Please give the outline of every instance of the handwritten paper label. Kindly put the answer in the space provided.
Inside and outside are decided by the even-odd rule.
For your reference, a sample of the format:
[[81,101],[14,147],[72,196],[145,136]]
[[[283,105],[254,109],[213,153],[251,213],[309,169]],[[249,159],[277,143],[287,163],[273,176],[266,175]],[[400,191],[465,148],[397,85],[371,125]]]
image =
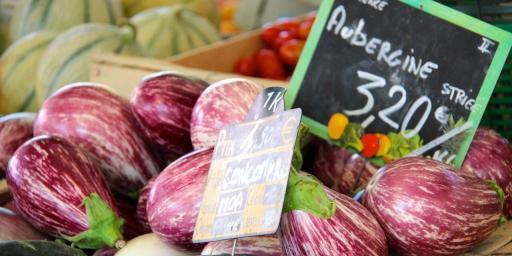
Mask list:
[[297,133],[301,118],[301,109],[295,109],[240,124],[227,126],[220,131],[210,167],[209,174],[193,238],[193,242],[202,242],[241,237],[276,233],[279,224]]

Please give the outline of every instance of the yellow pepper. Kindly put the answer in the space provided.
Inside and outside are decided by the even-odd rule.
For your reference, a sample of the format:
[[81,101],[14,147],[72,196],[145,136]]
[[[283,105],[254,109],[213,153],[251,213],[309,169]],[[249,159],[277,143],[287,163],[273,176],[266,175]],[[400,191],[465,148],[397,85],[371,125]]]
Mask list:
[[336,113],[331,116],[331,117],[328,123],[328,137],[334,140],[337,140],[341,138],[345,130],[345,129],[349,122],[348,118],[343,114],[341,113]]

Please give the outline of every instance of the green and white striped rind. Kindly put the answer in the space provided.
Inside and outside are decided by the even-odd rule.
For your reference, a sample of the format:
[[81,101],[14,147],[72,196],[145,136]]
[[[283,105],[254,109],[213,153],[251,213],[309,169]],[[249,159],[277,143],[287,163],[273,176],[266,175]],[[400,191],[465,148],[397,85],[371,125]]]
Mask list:
[[0,0],[0,54],[4,50],[9,46],[11,42],[10,35],[10,22],[12,14],[16,1],[17,0]]
[[221,38],[217,29],[209,20],[199,15],[180,5],[169,7],[160,7],[147,10],[131,18],[131,23],[135,25],[137,29],[137,41],[149,56],[156,58],[163,58],[179,54],[192,49],[207,45],[220,40]]
[[35,96],[36,80],[35,74],[37,70],[40,60],[45,50],[51,42],[57,35],[57,33],[51,32],[34,32],[18,40],[7,49],[0,59],[0,65],[2,68],[0,75],[0,114],[7,114],[16,112],[35,111],[38,109],[39,105]]
[[122,0],[123,8],[124,6],[125,13],[129,18],[148,9],[168,6],[172,6],[183,5],[187,8],[204,17],[208,18],[214,25],[218,25],[220,20],[218,7],[217,6],[216,0]]
[[68,84],[78,82],[85,82],[89,81],[89,69],[90,59],[93,54],[102,53],[111,53],[131,55],[142,55],[140,48],[135,42],[133,32],[107,24],[90,23],[77,26],[59,35],[50,45],[46,50],[39,65],[37,72],[37,78],[36,93],[40,104],[54,92],[60,88]]
[[48,30],[63,31],[79,24],[92,22],[99,23],[117,24],[123,16],[122,10],[122,6],[119,0],[18,0],[14,10],[10,27],[11,35],[14,40],[32,32],[42,30]]

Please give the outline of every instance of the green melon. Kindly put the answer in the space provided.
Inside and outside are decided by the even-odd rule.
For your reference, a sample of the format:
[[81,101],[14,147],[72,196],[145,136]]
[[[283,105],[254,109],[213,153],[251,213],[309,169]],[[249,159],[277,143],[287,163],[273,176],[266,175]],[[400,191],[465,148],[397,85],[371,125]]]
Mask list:
[[77,26],[59,35],[50,45],[46,50],[39,65],[37,73],[37,83],[36,88],[37,98],[41,102],[58,89],[68,84],[76,82],[85,82],[89,81],[89,68],[91,56],[100,53],[110,53],[132,55],[142,55],[142,51],[135,41],[133,28],[128,26],[119,28],[115,26],[104,24],[96,24],[90,23]]
[[35,32],[18,40],[7,49],[0,59],[0,65],[2,68],[0,75],[0,114],[7,114],[17,112],[36,112],[39,106],[35,96],[36,78],[35,74],[37,70],[40,60],[45,50],[57,34],[52,32]]
[[149,56],[157,58],[163,58],[182,53],[186,51],[207,45],[220,40],[221,38],[217,29],[210,21],[182,6],[177,6],[153,8],[140,13],[130,19],[137,29],[137,41]]
[[119,0],[18,0],[14,9],[12,21],[10,26],[11,36],[15,40],[25,35],[35,31],[46,30],[63,31],[77,25],[90,22],[101,23],[115,24],[119,23],[122,18],[122,6]]

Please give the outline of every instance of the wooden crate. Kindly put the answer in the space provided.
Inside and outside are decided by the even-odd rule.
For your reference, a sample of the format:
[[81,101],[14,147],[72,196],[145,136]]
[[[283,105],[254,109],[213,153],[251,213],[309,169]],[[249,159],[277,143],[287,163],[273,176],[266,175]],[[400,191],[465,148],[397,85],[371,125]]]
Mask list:
[[134,57],[115,55],[96,55],[92,57],[90,73],[90,78],[92,82],[96,82],[108,85],[113,88],[124,97],[129,97],[132,90],[144,76],[153,73],[166,70],[171,70],[198,77],[210,83],[225,79],[238,77],[248,79],[264,86],[277,86],[286,87],[289,82],[244,76],[238,74],[232,73],[235,63],[240,57],[253,52],[262,47],[262,43],[259,37],[259,30],[234,37],[224,41],[218,42],[209,46],[191,51],[166,60],[162,60],[138,57]]

